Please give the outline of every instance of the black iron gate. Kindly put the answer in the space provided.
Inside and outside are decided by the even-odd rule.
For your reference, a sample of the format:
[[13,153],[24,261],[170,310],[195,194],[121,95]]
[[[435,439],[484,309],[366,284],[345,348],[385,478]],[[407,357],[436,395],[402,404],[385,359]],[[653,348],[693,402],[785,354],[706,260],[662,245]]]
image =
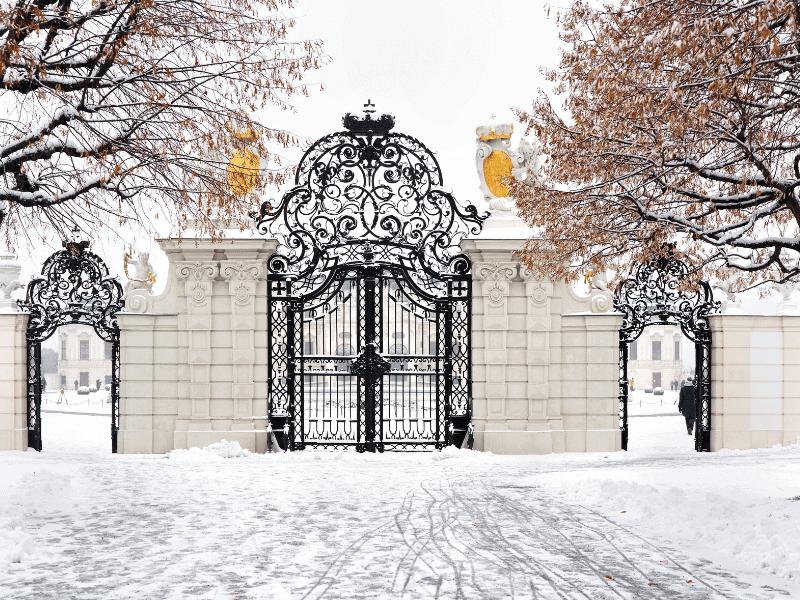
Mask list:
[[28,446],[38,451],[42,451],[41,412],[42,382],[41,363],[41,344],[53,335],[58,327],[73,323],[91,325],[100,338],[112,344],[111,410],[112,418],[111,429],[112,453],[116,453],[119,414],[120,350],[120,335],[115,314],[123,309],[122,289],[118,281],[109,275],[108,269],[102,259],[88,250],[89,242],[73,240],[63,243],[65,250],[56,252],[47,259],[42,269],[41,277],[35,278],[27,285],[26,300],[18,304],[30,313],[27,331],[27,408]]
[[460,207],[450,194],[441,190],[441,173],[433,155],[416,138],[390,132],[394,120],[386,115],[374,121],[369,114],[364,118],[345,116],[347,131],[329,135],[311,146],[298,167],[295,186],[276,207],[265,202],[258,219],[259,230],[276,236],[279,250],[270,258],[268,272],[269,339],[268,344],[269,412],[271,425],[282,446],[296,451],[307,446],[350,447],[360,451],[429,449],[462,442],[468,434],[471,418],[471,381],[470,346],[471,284],[470,261],[460,253],[460,242],[468,232],[477,233],[484,218],[472,206]]
[[614,308],[623,314],[623,323],[619,333],[619,415],[623,451],[628,449],[628,375],[627,368],[629,344],[640,336],[645,327],[652,325],[678,325],[685,336],[695,343],[695,405],[696,409],[695,446],[696,451],[710,451],[711,413],[711,333],[708,320],[709,315],[719,309],[720,303],[714,301],[710,286],[703,280],[694,288],[686,288],[689,272],[685,263],[676,257],[674,251],[670,249],[662,256],[640,265],[632,277],[622,282],[615,293]]

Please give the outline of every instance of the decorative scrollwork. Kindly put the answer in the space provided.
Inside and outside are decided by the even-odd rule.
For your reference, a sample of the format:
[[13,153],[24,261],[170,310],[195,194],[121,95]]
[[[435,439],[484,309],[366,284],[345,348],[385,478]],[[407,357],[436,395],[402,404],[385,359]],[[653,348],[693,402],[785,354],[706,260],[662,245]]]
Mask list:
[[689,276],[688,266],[671,252],[665,256],[654,259],[640,265],[633,276],[620,284],[614,298],[614,309],[623,313],[623,322],[620,332],[620,340],[631,341],[637,338],[646,326],[656,324],[679,324],[684,334],[694,342],[709,340],[710,332],[708,318],[710,314],[719,310],[720,303],[714,301],[711,289],[707,282],[701,280],[695,289],[684,289],[683,285]]
[[376,120],[347,115],[344,120],[347,130],[322,137],[306,152],[297,169],[294,186],[276,206],[266,201],[255,216],[258,232],[273,235],[278,241],[277,256],[269,260],[270,273],[293,275],[299,280],[299,289],[311,290],[324,281],[318,274],[335,266],[362,263],[368,246],[374,250],[376,262],[406,265],[411,272],[421,272],[420,285],[435,286],[438,278],[449,273],[461,274],[469,270],[468,259],[460,254],[460,243],[467,234],[478,234],[488,214],[479,215],[474,205],[461,206],[450,193],[443,190],[441,170],[433,154],[417,139],[400,133],[392,133],[393,119],[385,115]]
[[100,257],[86,249],[87,243],[65,242],[65,249],[50,256],[44,264],[41,277],[33,279],[28,286],[25,302],[20,302],[21,307],[30,312],[28,331],[29,341],[44,341],[61,325],[76,323],[92,325],[99,336],[106,341],[118,341],[119,331],[115,314],[123,309],[122,288],[118,281],[110,275],[107,267]]
[[350,367],[350,373],[361,376],[370,377],[370,378],[382,375],[391,371],[391,365],[376,349],[376,345],[370,341],[365,347],[361,354],[353,361]]

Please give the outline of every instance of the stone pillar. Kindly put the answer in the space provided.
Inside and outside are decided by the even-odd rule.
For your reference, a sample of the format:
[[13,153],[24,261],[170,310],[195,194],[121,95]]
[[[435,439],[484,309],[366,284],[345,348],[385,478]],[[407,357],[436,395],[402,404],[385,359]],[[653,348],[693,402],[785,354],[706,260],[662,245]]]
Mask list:
[[220,273],[228,281],[230,300],[230,323],[232,339],[230,362],[233,370],[230,396],[234,401],[232,430],[242,433],[253,432],[253,440],[246,445],[255,448],[254,416],[253,407],[255,383],[254,378],[255,358],[255,303],[258,281],[265,279],[266,267],[264,261],[225,260],[220,263]]
[[[196,260],[192,262],[180,262],[176,265],[178,279],[184,282],[186,305],[185,327],[187,337],[189,377],[188,393],[189,403],[186,444],[190,446],[202,446],[207,445],[202,432],[211,432],[211,397],[212,333],[212,307],[213,281],[219,273],[218,262]],[[176,439],[176,447],[181,447]]]
[[519,264],[520,239],[473,238],[463,242],[462,247],[471,258],[473,273],[473,422],[475,429],[475,448],[503,454],[538,454],[569,451],[613,451],[619,448],[621,439],[617,419],[617,347],[621,315],[606,312],[611,308],[610,293],[595,289],[588,297],[580,297],[564,282],[555,282]]
[[[550,396],[550,333],[552,329],[551,304],[554,289],[552,281],[540,273],[524,266],[521,273],[525,286],[527,301],[526,329],[527,333],[527,351],[526,355],[528,370],[527,386],[528,412],[527,431],[549,432],[545,435],[539,434],[534,442],[538,453],[548,453],[554,450],[549,416],[560,415],[560,406],[547,407]],[[552,409],[548,415],[548,408]]]
[[778,444],[796,444],[800,435],[800,374],[797,367],[800,363],[800,316],[787,314],[774,316],[729,314],[712,315],[709,320],[712,333],[711,414],[711,450],[765,448]]
[[26,337],[28,314],[16,312],[0,314],[0,450],[12,450],[25,451],[28,447],[27,410],[27,346]]
[[482,333],[483,346],[481,359],[483,375],[482,385],[485,399],[485,432],[508,431],[507,414],[509,393],[506,380],[509,358],[507,344],[507,337],[509,328],[508,299],[510,284],[517,274],[517,264],[513,262],[475,263],[472,268],[475,276],[480,282],[482,308],[479,326],[474,329]]
[[783,434],[781,444],[786,445],[800,443],[800,316],[792,315],[784,315],[782,319],[783,327],[783,341],[784,345],[783,354],[784,363],[783,384]]

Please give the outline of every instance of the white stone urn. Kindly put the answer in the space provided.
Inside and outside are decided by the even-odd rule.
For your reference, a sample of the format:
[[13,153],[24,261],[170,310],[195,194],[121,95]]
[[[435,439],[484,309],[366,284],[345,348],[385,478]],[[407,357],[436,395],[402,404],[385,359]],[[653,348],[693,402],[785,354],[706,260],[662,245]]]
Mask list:
[[0,293],[0,313],[20,312],[15,300],[11,298],[12,292],[23,287],[19,280],[21,269],[20,263],[16,261],[13,254],[5,252],[0,252]]
[[783,283],[773,283],[772,288],[776,291],[781,294],[781,298],[776,307],[776,314],[797,314],[798,311],[798,307],[797,303],[791,301],[791,296],[792,292],[798,289],[798,284],[792,281],[788,281]]

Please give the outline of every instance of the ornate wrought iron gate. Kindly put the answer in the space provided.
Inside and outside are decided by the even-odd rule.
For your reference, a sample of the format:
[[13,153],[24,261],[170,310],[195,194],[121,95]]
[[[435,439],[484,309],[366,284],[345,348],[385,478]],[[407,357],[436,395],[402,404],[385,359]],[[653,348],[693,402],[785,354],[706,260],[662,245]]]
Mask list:
[[623,322],[619,335],[619,414],[622,437],[622,450],[628,450],[628,380],[627,365],[629,344],[640,336],[646,326],[653,325],[679,325],[684,335],[695,343],[695,405],[696,409],[695,446],[696,451],[710,451],[711,414],[710,410],[711,392],[711,333],[708,320],[709,315],[719,309],[720,303],[714,301],[710,286],[704,281],[700,281],[696,289],[684,289],[689,272],[685,264],[670,251],[665,255],[640,265],[632,277],[622,282],[615,293],[614,309],[623,313]]
[[112,453],[117,452],[117,436],[119,415],[120,349],[120,334],[115,315],[123,308],[122,289],[118,281],[109,275],[108,269],[100,257],[88,251],[88,241],[72,241],[63,243],[65,250],[54,253],[47,259],[42,269],[42,277],[34,278],[28,285],[25,301],[18,304],[30,312],[27,331],[27,402],[28,446],[38,451],[42,451],[41,414],[42,378],[41,367],[41,344],[50,337],[60,326],[75,323],[91,325],[100,338],[112,344],[111,425]]
[[268,264],[268,300],[269,322],[268,363],[270,423],[282,446],[295,450],[310,446],[352,447],[359,451],[412,450],[460,443],[467,434],[471,417],[470,317],[471,313],[471,279],[469,259],[460,253],[460,241],[468,232],[477,233],[484,219],[473,206],[461,207],[450,194],[441,190],[441,173],[433,155],[416,138],[390,132],[394,121],[387,114],[374,121],[369,114],[364,118],[345,116],[346,131],[324,137],[311,147],[298,166],[295,185],[277,207],[265,202],[258,218],[259,231],[274,234],[280,245]]

